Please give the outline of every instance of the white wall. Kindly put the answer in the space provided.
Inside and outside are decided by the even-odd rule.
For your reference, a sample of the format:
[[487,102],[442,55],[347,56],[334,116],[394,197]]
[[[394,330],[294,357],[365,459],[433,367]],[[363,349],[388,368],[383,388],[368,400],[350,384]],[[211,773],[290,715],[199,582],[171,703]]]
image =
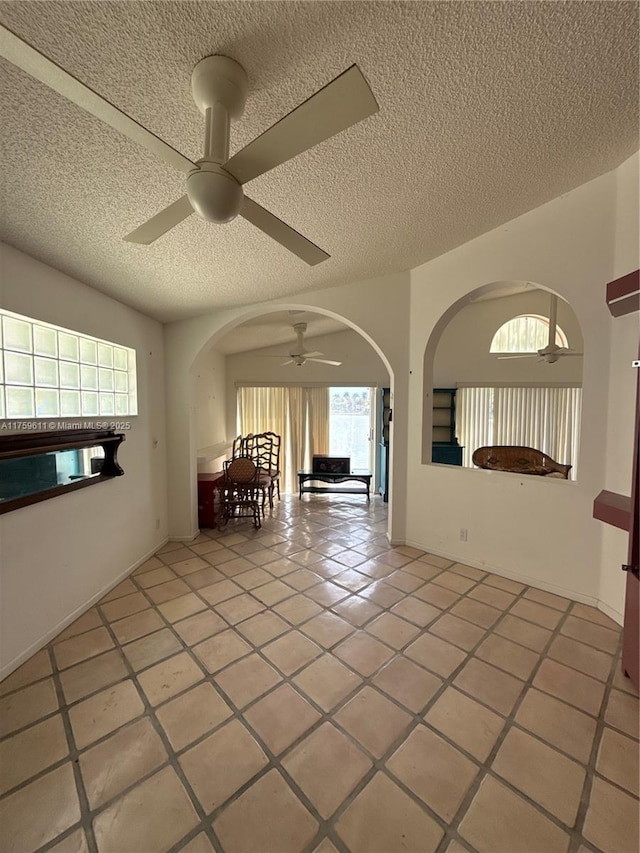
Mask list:
[[396,540],[404,539],[406,514],[407,414],[409,330],[409,273],[399,273],[355,284],[300,294],[295,297],[230,310],[170,324],[166,328],[168,473],[171,489],[169,495],[170,535],[177,539],[191,539],[197,532],[196,475],[196,442],[193,364],[200,352],[242,322],[272,311],[291,310],[309,310],[335,317],[358,331],[380,354],[389,371],[394,407],[391,452],[390,526],[392,535]]
[[292,346],[287,344],[227,356],[227,436],[234,436],[236,432],[236,383],[256,382],[262,384],[274,383],[279,385],[286,383],[293,385],[308,384],[346,384],[388,387],[390,382],[388,370],[373,348],[356,332],[349,330],[328,335],[305,338],[305,350],[322,352],[326,358],[343,362],[339,367],[310,362],[301,367],[293,365],[281,366],[284,359],[273,358],[272,355],[286,353]]
[[0,677],[5,675],[42,645],[167,538],[163,336],[161,325],[55,270],[7,246],[0,246],[0,305],[8,310],[135,348],[137,360],[139,417],[125,419],[132,424],[118,453],[125,476],[0,515],[1,654]]
[[[498,360],[489,350],[492,338],[501,325],[513,317],[528,313],[549,317],[549,295],[546,291],[533,290],[521,294],[473,302],[466,305],[451,319],[438,342],[434,365],[434,387],[455,387],[457,382],[573,382],[580,383],[582,375],[582,359],[577,357],[560,358],[554,365],[535,358]],[[579,352],[583,351],[582,335],[575,315],[568,304],[558,299],[558,324],[568,337],[569,347]]]
[[[195,435],[192,381],[184,382],[198,353],[239,323],[271,310],[292,309],[324,311],[347,321],[377,345],[389,367],[394,397],[391,528],[392,537],[590,602],[620,602],[624,578],[611,578],[604,598],[601,561],[604,545],[603,525],[592,518],[593,499],[605,485],[609,473],[618,480],[627,462],[606,459],[607,446],[630,437],[630,423],[618,439],[608,434],[607,411],[614,326],[604,300],[604,283],[638,267],[637,245],[631,235],[637,233],[637,155],[621,167],[410,272],[242,308],[168,325],[166,332],[171,535],[191,537],[197,530],[195,500]],[[433,388],[433,354],[428,348],[473,290],[491,283],[525,280],[558,293],[572,305],[584,337],[583,406],[580,480],[574,483],[421,463],[424,388]],[[460,542],[460,528],[469,530],[468,542]]]
[[[630,495],[632,458],[634,437],[633,432],[637,371],[629,365],[631,361],[638,358],[638,341],[640,330],[640,316],[635,313],[612,320],[611,355],[608,382],[608,413],[606,447],[607,468],[602,488],[625,495]],[[638,159],[634,158],[617,171],[616,238],[614,248],[613,280],[640,266],[640,257],[638,219]],[[623,612],[625,583],[620,564],[627,563],[628,533],[603,523],[602,564],[599,596],[605,607],[615,612]],[[632,266],[628,265],[628,257],[636,258]]]
[[201,353],[193,365],[194,383],[194,401],[197,453],[199,458],[197,471],[202,473],[219,471],[226,455],[223,448],[232,432],[227,432],[226,357],[212,348]]
[[[637,156],[614,172],[603,176],[411,272],[411,361],[413,373],[409,399],[409,457],[417,461],[422,441],[422,389],[433,387],[433,354],[427,346],[440,335],[440,327],[474,289],[493,282],[529,281],[557,292],[573,306],[584,337],[583,392],[583,423],[581,439],[581,477],[576,483],[427,464],[409,464],[407,540],[413,544],[563,593],[594,602],[600,597],[602,524],[592,519],[592,502],[606,481],[607,395],[612,322],[604,300],[604,283],[637,267],[637,253],[630,245],[618,246],[617,223],[624,220],[627,227],[638,229],[637,213],[628,194],[623,204],[618,182],[633,180]],[[468,542],[460,542],[460,528],[469,530]]]

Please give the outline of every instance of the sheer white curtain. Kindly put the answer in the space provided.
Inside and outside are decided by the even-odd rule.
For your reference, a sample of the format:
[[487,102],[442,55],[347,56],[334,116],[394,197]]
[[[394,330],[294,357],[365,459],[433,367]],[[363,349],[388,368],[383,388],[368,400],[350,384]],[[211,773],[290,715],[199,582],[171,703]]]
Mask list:
[[284,437],[289,414],[287,388],[243,387],[237,389],[237,419],[239,432],[244,435],[259,433],[270,430]]
[[574,387],[465,387],[458,389],[457,402],[457,433],[460,444],[464,446],[463,465],[472,467],[471,457],[475,448],[486,445],[522,445],[537,448],[559,462],[573,465],[569,479],[576,479],[577,471],[582,389]]
[[280,458],[281,480],[281,489],[285,489],[286,478],[285,474],[288,454],[287,439],[289,431],[289,397],[287,388],[247,387],[239,387],[237,391],[237,416],[238,432],[243,435],[256,434],[268,431],[272,431],[281,437],[281,453]]
[[329,454],[330,395],[328,387],[311,387],[306,389],[307,416],[306,446],[305,451],[304,466],[310,468],[312,464],[312,455],[317,454]]
[[292,386],[282,387],[250,387],[240,386],[237,390],[237,420],[239,433],[243,435],[272,431],[281,436],[281,487],[284,492],[295,493],[298,488],[297,471],[310,465],[313,453],[327,453],[329,430],[329,388]]
[[284,477],[284,488],[286,493],[295,493],[298,488],[297,471],[304,467],[305,436],[306,426],[306,400],[305,389],[301,387],[291,387],[283,389],[286,393],[288,398],[288,421],[283,438],[286,447],[285,464],[283,471]]

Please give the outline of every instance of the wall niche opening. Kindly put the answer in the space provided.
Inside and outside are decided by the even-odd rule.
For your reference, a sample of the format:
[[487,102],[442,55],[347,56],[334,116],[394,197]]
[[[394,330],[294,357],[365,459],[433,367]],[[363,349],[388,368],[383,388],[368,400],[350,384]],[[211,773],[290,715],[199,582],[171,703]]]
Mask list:
[[[450,307],[436,324],[427,344],[424,356],[422,463],[475,469],[482,468],[563,479],[577,479],[578,465],[582,384],[583,338],[578,320],[570,305],[560,295],[529,281],[495,282],[473,290]],[[517,451],[483,452],[474,453],[483,447],[516,447]],[[529,448],[536,453],[520,452],[519,448]]]

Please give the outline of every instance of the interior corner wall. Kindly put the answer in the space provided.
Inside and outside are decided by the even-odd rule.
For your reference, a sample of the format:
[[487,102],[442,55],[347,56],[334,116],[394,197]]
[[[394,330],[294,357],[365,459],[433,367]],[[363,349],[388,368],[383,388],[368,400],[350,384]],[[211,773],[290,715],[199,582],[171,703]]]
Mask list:
[[[59,631],[166,539],[167,531],[163,332],[161,324],[8,246],[0,245],[0,306],[11,311],[136,349],[139,416],[123,419],[130,424],[118,454],[125,476],[85,489],[68,493],[0,516],[1,653],[0,678],[6,675]],[[68,420],[81,426],[87,422],[81,418]]]
[[[409,440],[407,541],[417,546],[590,603],[600,602],[602,525],[591,517],[593,500],[606,482],[607,400],[612,322],[605,303],[605,282],[637,267],[637,254],[630,245],[619,246],[619,221],[638,232],[637,212],[629,200],[620,210],[619,174],[632,168],[638,156],[618,168],[416,269],[411,272],[411,336],[410,357],[413,373],[409,404]],[[461,299],[480,286],[503,281],[531,281],[559,293],[573,307],[584,335],[583,400],[579,481],[546,481],[542,478],[420,463],[422,438],[422,391],[433,379],[423,357],[438,319]],[[461,541],[460,530],[468,530],[467,542]]]

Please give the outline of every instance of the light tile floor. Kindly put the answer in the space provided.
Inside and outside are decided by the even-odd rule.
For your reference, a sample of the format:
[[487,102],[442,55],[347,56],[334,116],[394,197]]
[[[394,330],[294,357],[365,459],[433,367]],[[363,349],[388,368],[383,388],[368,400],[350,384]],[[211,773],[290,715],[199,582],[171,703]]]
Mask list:
[[169,543],[0,685],[0,849],[5,853],[50,850],[60,853],[153,853],[164,851],[247,853],[440,851],[630,853],[638,850],[638,698],[619,670],[620,630],[595,609],[409,547],[389,548],[386,539],[386,507],[374,499],[323,497],[283,499],[258,532],[246,520],[201,535],[189,546]]

